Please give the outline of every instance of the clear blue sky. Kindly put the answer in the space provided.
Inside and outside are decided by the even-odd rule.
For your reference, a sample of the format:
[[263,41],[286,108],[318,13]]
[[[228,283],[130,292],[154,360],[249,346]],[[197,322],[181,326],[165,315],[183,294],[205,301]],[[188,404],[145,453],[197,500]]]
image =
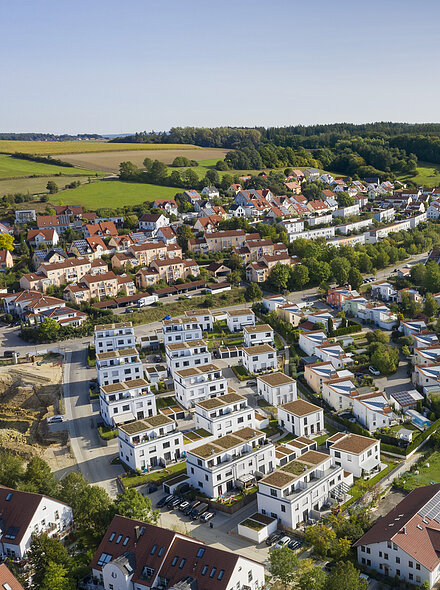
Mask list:
[[382,120],[405,121],[439,121],[440,84],[439,0],[309,0],[219,0],[38,0],[0,0],[0,131],[79,132],[112,133],[168,129],[172,126],[261,125],[307,124],[343,121],[358,122]]

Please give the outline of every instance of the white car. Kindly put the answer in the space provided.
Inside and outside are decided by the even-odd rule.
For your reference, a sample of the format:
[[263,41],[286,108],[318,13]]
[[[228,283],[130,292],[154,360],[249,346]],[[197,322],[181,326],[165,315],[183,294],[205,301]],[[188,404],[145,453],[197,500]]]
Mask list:
[[62,415],[56,415],[47,419],[48,424],[50,424],[62,422],[64,421],[64,419]]
[[375,376],[380,376],[380,371],[375,368],[374,366],[370,365],[368,370],[369,370],[370,373]]
[[275,549],[279,549],[287,545],[291,540],[291,538],[287,536],[283,536],[277,543],[275,546]]

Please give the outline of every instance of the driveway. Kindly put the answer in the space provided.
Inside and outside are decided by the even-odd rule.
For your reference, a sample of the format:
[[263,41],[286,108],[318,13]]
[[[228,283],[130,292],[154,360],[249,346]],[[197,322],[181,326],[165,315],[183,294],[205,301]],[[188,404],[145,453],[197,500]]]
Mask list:
[[387,395],[388,399],[391,393],[413,389],[414,387],[408,374],[408,363],[405,361],[400,361],[396,373],[390,376],[382,376],[374,379],[374,384],[378,387],[380,391],[384,391]]

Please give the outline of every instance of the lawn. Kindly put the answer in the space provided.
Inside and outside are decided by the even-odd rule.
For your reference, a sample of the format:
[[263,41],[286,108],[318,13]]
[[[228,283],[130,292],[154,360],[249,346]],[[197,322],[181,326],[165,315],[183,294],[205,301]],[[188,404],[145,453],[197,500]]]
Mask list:
[[[53,181],[56,183],[60,190],[72,182],[77,181],[87,184],[89,176],[85,175],[79,176],[72,176],[39,176],[32,178],[0,179],[0,196],[17,193],[30,194],[48,194],[48,190],[46,188],[48,181]],[[68,199],[67,193],[63,193],[64,199]],[[23,204],[19,204],[18,208],[23,208]],[[80,171],[75,168],[77,175]],[[47,203],[44,203],[43,211],[45,208]],[[34,204],[32,204],[32,208],[34,208]]]
[[419,473],[416,475],[414,471],[405,473],[400,477],[398,486],[406,490],[410,491],[416,488],[434,483],[440,483],[440,452],[435,452],[428,457],[427,461],[422,460],[417,466],[416,469]]
[[440,165],[427,162],[419,162],[419,166],[417,168],[417,176],[407,176],[409,175],[398,176],[398,179],[402,181],[406,181],[410,180],[414,182],[419,186],[422,185],[426,187],[436,187],[440,185]]
[[[396,467],[396,464],[392,463],[388,463],[386,468],[376,475],[371,479],[367,481],[363,479],[357,479],[352,487],[349,492],[351,498],[346,502],[342,505],[343,511],[347,508],[355,501],[366,493],[370,489],[375,485],[381,481],[386,475]],[[382,458],[382,462],[385,463],[385,462]]]
[[114,143],[95,141],[74,141],[60,142],[0,140],[0,153],[9,154],[16,152],[50,155],[57,154],[87,153],[94,152],[152,150],[184,150],[203,149],[198,146],[187,144],[153,144],[131,143]]
[[159,199],[172,198],[179,192],[177,188],[139,183],[133,183],[111,180],[100,180],[71,190],[67,193],[62,193],[50,198],[52,203],[57,204],[61,201],[65,203],[67,198],[69,203],[82,205],[92,210],[108,207],[115,208],[137,204],[146,201],[152,201]]
[[46,176],[59,174],[67,176],[91,175],[95,176],[97,172],[90,170],[80,170],[68,167],[29,161],[12,157],[8,155],[0,154],[0,178],[10,178],[27,177],[35,175],[42,176]]
[[186,461],[168,466],[167,468],[150,472],[142,475],[131,474],[121,478],[122,485],[127,488],[135,487],[143,484],[150,483],[162,484],[165,481],[181,474],[186,474]]

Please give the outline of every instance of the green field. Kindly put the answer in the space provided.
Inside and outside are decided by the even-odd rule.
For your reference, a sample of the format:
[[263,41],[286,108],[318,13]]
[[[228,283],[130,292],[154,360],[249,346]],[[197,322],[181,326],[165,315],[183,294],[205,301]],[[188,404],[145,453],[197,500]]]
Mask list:
[[421,185],[428,188],[432,188],[440,186],[440,165],[427,162],[419,162],[419,166],[417,168],[417,176],[410,176],[406,175],[402,176],[398,176],[398,179],[402,181],[414,181],[417,185]]
[[440,482],[440,452],[435,452],[427,458],[428,468],[423,460],[416,468],[419,472],[417,475],[413,472],[404,473],[398,480],[398,486],[410,491],[418,487]]
[[[64,188],[68,184],[74,181],[78,181],[82,183],[87,183],[89,177],[85,175],[81,176],[69,176],[65,177],[55,176],[42,176],[31,178],[5,179],[0,181],[0,197],[9,194],[14,194],[19,193],[35,195],[36,194],[48,193],[46,187],[49,180],[56,183],[60,190]],[[68,199],[66,195],[64,199]]]
[[126,143],[113,143],[93,141],[71,141],[61,142],[0,140],[0,153],[9,154],[16,152],[20,152],[34,154],[42,154],[46,155],[51,154],[67,154],[97,152],[140,150],[171,150],[202,149],[197,146],[186,144],[148,144]]
[[44,176],[60,174],[69,176],[88,175],[96,175],[95,171],[89,170],[79,170],[75,168],[47,164],[14,158],[8,155],[0,154],[0,178],[14,178],[34,176]]
[[145,201],[152,201],[159,199],[172,198],[180,190],[174,187],[158,186],[149,184],[137,183],[133,183],[111,180],[99,180],[65,192],[55,195],[51,198],[51,202],[55,204],[60,202],[74,204],[80,204],[92,210],[105,207],[116,208],[141,203]]

